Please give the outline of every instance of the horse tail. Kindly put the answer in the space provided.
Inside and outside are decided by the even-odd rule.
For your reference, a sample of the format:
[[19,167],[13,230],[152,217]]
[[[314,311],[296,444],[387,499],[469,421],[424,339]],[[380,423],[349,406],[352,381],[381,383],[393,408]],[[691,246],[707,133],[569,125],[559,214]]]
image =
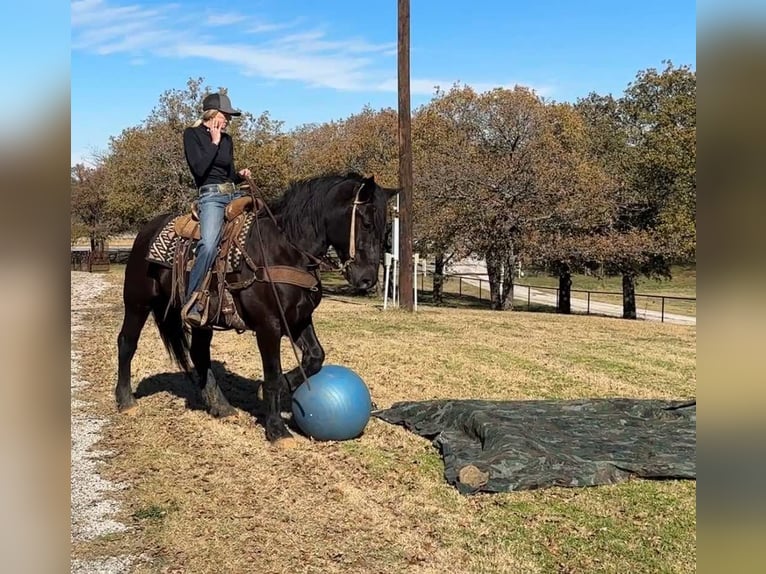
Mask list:
[[163,305],[163,308],[154,307],[153,312],[154,319],[157,326],[163,343],[168,353],[183,370],[188,373],[192,370],[190,359],[190,344],[188,332],[185,330],[181,317],[180,310],[173,306],[166,310]]
[[162,295],[163,290],[160,284],[164,276],[170,274],[165,270],[151,269],[146,257],[154,239],[172,217],[172,214],[163,214],[156,217],[140,230],[134,242],[125,272],[125,297],[126,303],[130,300],[150,307],[164,345],[171,358],[187,373],[191,371],[189,334],[184,329],[179,310],[174,306],[167,307],[168,297]]

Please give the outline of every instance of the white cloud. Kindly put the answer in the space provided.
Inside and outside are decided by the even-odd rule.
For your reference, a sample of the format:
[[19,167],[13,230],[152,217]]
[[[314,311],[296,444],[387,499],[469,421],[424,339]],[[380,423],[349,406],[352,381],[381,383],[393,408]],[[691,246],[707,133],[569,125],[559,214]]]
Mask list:
[[[137,4],[119,4],[105,0],[74,0],[72,4],[72,49],[99,55],[128,54],[136,61],[144,61],[152,57],[180,58],[195,57],[227,63],[239,69],[242,74],[261,78],[268,81],[283,80],[301,82],[311,87],[320,87],[346,91],[397,91],[396,66],[396,42],[371,43],[360,37],[339,40],[333,39],[324,31],[315,27],[298,31],[299,22],[269,22],[257,15],[245,15],[235,12],[212,15],[205,12],[196,13],[178,4],[152,4],[150,8]],[[412,78],[410,83],[412,95],[433,95],[436,85],[448,90],[456,81]],[[259,34],[259,40],[246,44],[231,43],[227,40],[231,25],[243,33]],[[499,84],[468,83],[479,91],[503,86]],[[279,36],[274,32],[290,30],[289,34]],[[220,32],[228,35],[219,40],[214,35]],[[543,96],[545,89],[538,87],[536,91]]]
[[245,26],[240,27],[241,32],[247,34],[261,34],[294,28],[300,24],[300,22],[296,20],[289,22],[277,23],[273,23],[261,21],[256,18]]
[[237,13],[225,13],[223,14],[212,14],[207,16],[205,23],[206,25],[215,26],[228,26],[246,21],[246,17]]

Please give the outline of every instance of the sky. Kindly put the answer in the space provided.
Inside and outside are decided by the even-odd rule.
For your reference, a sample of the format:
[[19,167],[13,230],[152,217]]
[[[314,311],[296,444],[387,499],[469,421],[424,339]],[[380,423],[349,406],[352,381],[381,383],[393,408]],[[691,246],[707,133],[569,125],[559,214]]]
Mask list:
[[[71,163],[91,162],[94,156],[108,151],[109,138],[144,122],[165,91],[185,88],[188,78],[200,78],[212,88],[226,87],[234,107],[257,115],[265,112],[288,128],[346,118],[368,106],[397,108],[397,0],[229,0],[225,2],[121,0],[76,0],[71,2]],[[413,110],[432,99],[436,86],[447,89],[457,82],[481,91],[497,87],[527,86],[549,100],[573,102],[591,92],[619,97],[640,70],[664,67],[663,60],[696,68],[696,4],[689,0],[602,0],[556,1],[480,0],[459,2],[452,0],[411,0],[410,48],[411,106]]]

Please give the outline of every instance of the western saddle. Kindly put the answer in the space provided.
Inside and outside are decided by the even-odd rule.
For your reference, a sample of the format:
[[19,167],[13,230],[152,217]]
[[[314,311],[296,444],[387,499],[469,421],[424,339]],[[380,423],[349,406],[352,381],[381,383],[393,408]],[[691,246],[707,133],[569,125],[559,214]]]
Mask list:
[[[272,265],[265,267],[257,267],[245,250],[241,242],[260,212],[268,209],[262,200],[249,195],[232,200],[225,208],[223,229],[216,259],[203,281],[197,297],[187,302],[182,311],[182,317],[192,304],[197,303],[202,311],[202,327],[227,330],[232,328],[240,332],[248,329],[237,310],[231,291],[244,289],[256,281],[268,281],[276,283],[286,283],[309,289],[316,289],[319,284],[318,273],[288,266]],[[191,204],[191,212],[177,217],[173,222],[173,230],[179,237],[173,262],[172,275],[173,291],[170,301],[181,301],[186,289],[187,274],[193,265],[192,246],[200,237],[198,206],[196,201]],[[231,256],[234,249],[238,249],[247,266],[254,272],[250,280],[229,282],[226,275],[239,272],[231,267]],[[253,216],[247,217],[253,211]]]

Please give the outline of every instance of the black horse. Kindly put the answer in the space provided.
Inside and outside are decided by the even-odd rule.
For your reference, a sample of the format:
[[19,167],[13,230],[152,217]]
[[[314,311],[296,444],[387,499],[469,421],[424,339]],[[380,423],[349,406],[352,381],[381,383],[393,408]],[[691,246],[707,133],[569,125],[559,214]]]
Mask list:
[[[371,177],[349,174],[318,177],[295,182],[280,198],[268,204],[275,218],[261,217],[251,229],[243,246],[247,258],[260,265],[275,265],[306,269],[316,264],[316,258],[324,257],[331,245],[343,264],[343,276],[356,289],[370,289],[377,281],[383,237],[386,228],[387,202],[399,190],[382,188]],[[123,323],[118,338],[118,380],[115,391],[118,409],[124,413],[137,405],[131,387],[131,364],[141,331],[152,312],[166,349],[189,375],[193,366],[198,374],[202,399],[209,413],[219,418],[236,412],[222,393],[210,369],[210,349],[213,331],[205,328],[191,328],[191,342],[178,305],[172,299],[171,270],[146,260],[152,240],[174,215],[166,214],[153,219],[138,233],[126,266],[123,297],[125,310]],[[255,332],[263,367],[263,396],[266,409],[265,430],[267,441],[291,447],[293,440],[281,417],[280,410],[282,390],[292,393],[305,379],[320,371],[325,355],[314,330],[312,315],[322,298],[321,283],[314,290],[283,283],[269,283],[258,279],[234,294],[235,305],[247,328]],[[290,335],[302,353],[300,365],[283,375],[280,354],[281,338]],[[245,285],[255,272],[244,264],[239,279]]]

